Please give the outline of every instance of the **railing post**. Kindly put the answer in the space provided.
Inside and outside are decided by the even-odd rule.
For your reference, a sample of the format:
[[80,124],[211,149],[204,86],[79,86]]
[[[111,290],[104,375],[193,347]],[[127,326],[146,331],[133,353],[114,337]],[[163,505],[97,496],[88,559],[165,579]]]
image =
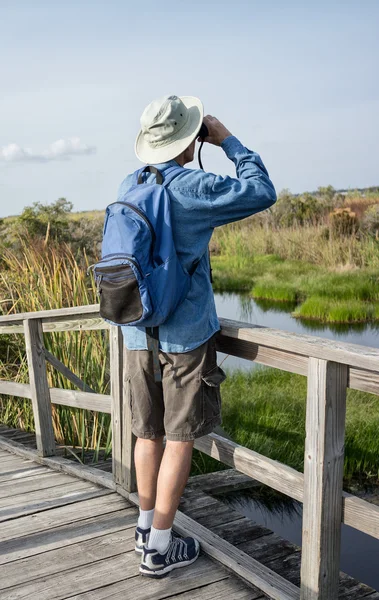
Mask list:
[[136,440],[136,436],[132,432],[132,416],[129,399],[130,399],[129,379],[126,375],[126,348],[124,344],[123,349],[123,392],[124,401],[123,424],[123,446],[122,450],[123,454],[123,463],[125,466],[125,489],[130,493],[137,491],[136,473],[134,459],[134,452]]
[[346,390],[348,382],[348,367],[342,364],[309,357],[304,477],[303,523],[301,577],[301,600],[336,600],[338,596],[341,532],[344,451],[346,403]]
[[135,440],[131,430],[131,417],[126,386],[124,351],[124,343],[121,328],[118,326],[110,326],[110,374],[112,405],[111,409],[112,421],[112,463],[113,477],[116,483],[121,486],[129,492],[134,492],[136,489],[136,484],[134,462],[134,448]]
[[42,323],[41,319],[25,319],[23,321],[27,359],[29,374],[29,379],[35,426],[37,450],[40,457],[55,455],[55,441],[52,420],[52,414],[50,394],[48,384],[44,352]]

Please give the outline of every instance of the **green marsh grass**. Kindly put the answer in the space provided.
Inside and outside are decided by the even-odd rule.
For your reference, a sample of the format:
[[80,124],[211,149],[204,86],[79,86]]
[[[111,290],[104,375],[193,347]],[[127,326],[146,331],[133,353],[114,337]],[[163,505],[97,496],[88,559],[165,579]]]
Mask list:
[[[307,382],[305,377],[269,368],[258,368],[248,372],[227,370],[228,377],[222,385],[222,401],[223,427],[235,442],[288,465],[299,471],[303,471]],[[379,437],[377,433],[379,426],[379,397],[349,389],[347,401],[345,461],[344,471],[346,484],[354,480],[377,483],[379,476]]]

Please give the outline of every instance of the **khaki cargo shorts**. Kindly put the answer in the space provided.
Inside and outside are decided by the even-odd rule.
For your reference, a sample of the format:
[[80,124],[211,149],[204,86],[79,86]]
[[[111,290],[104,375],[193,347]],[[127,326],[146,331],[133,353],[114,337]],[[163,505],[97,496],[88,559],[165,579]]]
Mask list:
[[162,382],[155,382],[153,370],[152,352],[145,350],[129,350],[125,347],[126,357],[126,399],[129,403],[132,417],[132,431],[138,438],[153,439],[166,435],[166,439],[176,441],[189,441],[211,432],[217,425],[222,424],[220,384],[226,377],[225,373],[217,364],[217,356],[215,342],[216,333],[206,342],[194,350],[184,353],[166,353],[159,349],[159,358],[162,376]]

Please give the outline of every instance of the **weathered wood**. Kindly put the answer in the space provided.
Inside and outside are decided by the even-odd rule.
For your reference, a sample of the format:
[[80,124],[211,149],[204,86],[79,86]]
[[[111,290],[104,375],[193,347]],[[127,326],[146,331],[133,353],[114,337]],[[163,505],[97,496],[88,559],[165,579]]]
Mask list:
[[59,506],[70,504],[101,494],[104,490],[88,483],[84,481],[77,481],[77,482],[60,486],[45,490],[45,494],[41,491],[24,494],[7,499],[0,500],[0,523],[17,517],[36,513]]
[[50,388],[51,403],[62,405],[102,412],[109,414],[111,413],[111,396],[103,394],[84,392],[73,390],[69,390],[57,388]]
[[110,327],[109,335],[110,349],[110,372],[112,431],[112,468],[114,481],[121,486],[125,486],[125,468],[122,462],[122,446],[124,442],[122,433],[123,415],[123,338],[121,328],[114,325]]
[[54,309],[45,310],[32,312],[20,313],[5,315],[0,316],[0,324],[15,322],[21,322],[24,320],[52,318],[71,317],[86,315],[87,319],[89,315],[96,317],[99,317],[99,304],[94,304],[92,305],[86,305],[73,307]]
[[[75,331],[106,330],[111,326],[99,316],[95,316],[87,318],[77,317],[73,317],[69,321],[65,315],[64,317],[58,318],[60,317],[44,318],[43,323],[43,332]],[[0,334],[9,334],[24,333],[23,325],[8,325],[5,323],[0,323]]]
[[122,427],[122,465],[123,465],[125,481],[124,486],[129,493],[137,491],[136,473],[134,459],[134,451],[136,442],[136,438],[132,431],[132,415],[130,407],[130,381],[127,375],[126,362],[126,348],[123,343],[123,369],[122,373],[123,391],[123,404]]
[[42,456],[51,456],[55,454],[55,445],[54,432],[52,422],[51,403],[46,371],[46,366],[43,349],[43,337],[41,319],[29,320],[25,319],[24,323],[26,352],[27,356],[29,374],[31,397],[32,401],[36,435],[36,440],[38,452]]
[[110,473],[102,472],[94,468],[87,465],[77,464],[72,461],[59,456],[51,457],[42,457],[34,450],[23,447],[23,445],[11,440],[4,440],[0,435],[0,447],[16,454],[32,460],[36,462],[47,466],[56,471],[60,471],[91,482],[102,486],[111,490],[116,490],[116,485]]
[[[199,540],[202,547],[207,554],[229,568],[241,577],[261,590],[275,600],[299,600],[299,589],[288,582],[269,569],[228,542],[195,521],[180,511],[177,511],[174,522],[174,528],[180,535],[186,535],[189,530],[192,536]],[[137,493],[131,493],[129,499],[137,505],[140,505]]]
[[67,512],[67,519],[63,526],[54,527],[45,531],[40,531],[32,533],[22,538],[10,539],[1,543],[0,565],[2,565],[37,555],[39,558],[42,553],[64,547],[65,548],[71,547],[74,557],[77,550],[74,545],[81,542],[108,534],[123,530],[130,527],[134,530],[138,517],[138,510],[135,506],[103,514],[76,521],[70,522],[70,516]]
[[72,483],[76,481],[76,479],[68,475],[61,473],[57,474],[53,471],[43,474],[35,474],[32,480],[27,478],[4,482],[0,480],[0,499],[6,498],[10,498],[17,495],[39,490],[44,490],[51,487],[64,485],[68,483]]
[[2,523],[0,529],[0,542],[2,543],[7,541],[14,540],[39,533],[45,535],[46,532],[50,530],[66,524],[81,521],[90,515],[94,518],[109,513],[113,513],[126,507],[131,507],[129,502],[115,493],[104,490],[96,495],[76,503],[74,508],[70,503],[31,515],[24,516]]
[[342,506],[342,491],[344,456],[345,419],[346,411],[347,367],[343,365],[310,357],[309,361],[304,472],[303,518],[301,580],[301,600],[336,600],[338,596],[339,567],[340,555]]
[[187,488],[196,488],[216,494],[226,493],[232,491],[252,488],[260,485],[260,483],[248,476],[241,473],[234,469],[225,469],[223,470],[207,474],[208,476],[200,475],[189,477],[187,484]]
[[298,500],[302,501],[303,489],[303,476],[295,470],[274,460],[266,457],[222,437],[212,433],[195,440],[194,447],[199,450],[251,477],[261,482]]
[[[295,470],[229,441],[222,438],[213,433],[195,440],[195,448],[267,485],[299,501],[303,502],[303,495],[304,475]],[[342,497],[343,512],[342,517],[344,523],[379,539],[379,507],[347,493],[343,492]]]
[[246,323],[220,318],[221,334],[230,338],[247,341],[262,346],[279,349],[283,351],[332,361],[377,372],[379,368],[379,349],[312,336],[297,334]]
[[57,370],[65,377],[80,389],[81,391],[95,394],[95,391],[88,385],[84,382],[63,363],[45,348],[43,348],[45,359]]
[[[139,577],[130,577],[104,587],[100,587],[83,594],[75,595],[71,600],[127,600],[131,598],[138,600],[159,600],[168,599],[173,600],[177,597],[182,599],[183,594],[187,592],[191,595],[201,594],[207,585],[220,582],[224,584],[229,590],[229,599],[234,597],[236,590],[234,584],[235,580],[221,567],[202,554],[193,566],[175,571],[168,577],[157,580]],[[253,588],[249,588],[250,600],[257,600],[263,597],[260,592],[255,592]],[[220,589],[214,594],[214,599],[219,599]]]
[[24,467],[13,467],[4,471],[3,469],[0,473],[0,483],[11,481],[17,481],[26,478],[33,477],[37,475],[49,472],[49,468],[41,466]]
[[16,589],[26,585],[31,585],[35,580],[36,590],[32,592],[36,594],[41,578],[50,579],[66,570],[66,578],[69,582],[71,578],[71,570],[80,567],[87,566],[91,569],[91,564],[123,553],[131,552],[135,546],[134,531],[137,515],[135,514],[133,524],[126,528],[99,536],[81,541],[77,541],[73,544],[45,551],[42,560],[40,554],[17,560],[16,562],[2,565],[1,570],[0,589],[2,598],[9,588]]
[[29,384],[25,384],[17,383],[12,381],[8,381],[0,380],[0,394],[9,395],[31,399],[31,390]]

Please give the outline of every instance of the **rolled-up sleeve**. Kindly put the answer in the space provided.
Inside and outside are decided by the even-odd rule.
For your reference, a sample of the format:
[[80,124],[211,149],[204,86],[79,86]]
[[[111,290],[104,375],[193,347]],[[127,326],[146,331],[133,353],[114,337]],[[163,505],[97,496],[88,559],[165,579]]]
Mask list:
[[236,178],[209,174],[207,178],[207,190],[210,199],[211,217],[211,226],[215,227],[243,219],[258,212],[265,210],[274,204],[276,200],[276,193],[267,171],[259,155],[242,145],[240,141],[234,136],[230,136],[222,142],[221,146],[227,155],[234,163],[236,167]]

